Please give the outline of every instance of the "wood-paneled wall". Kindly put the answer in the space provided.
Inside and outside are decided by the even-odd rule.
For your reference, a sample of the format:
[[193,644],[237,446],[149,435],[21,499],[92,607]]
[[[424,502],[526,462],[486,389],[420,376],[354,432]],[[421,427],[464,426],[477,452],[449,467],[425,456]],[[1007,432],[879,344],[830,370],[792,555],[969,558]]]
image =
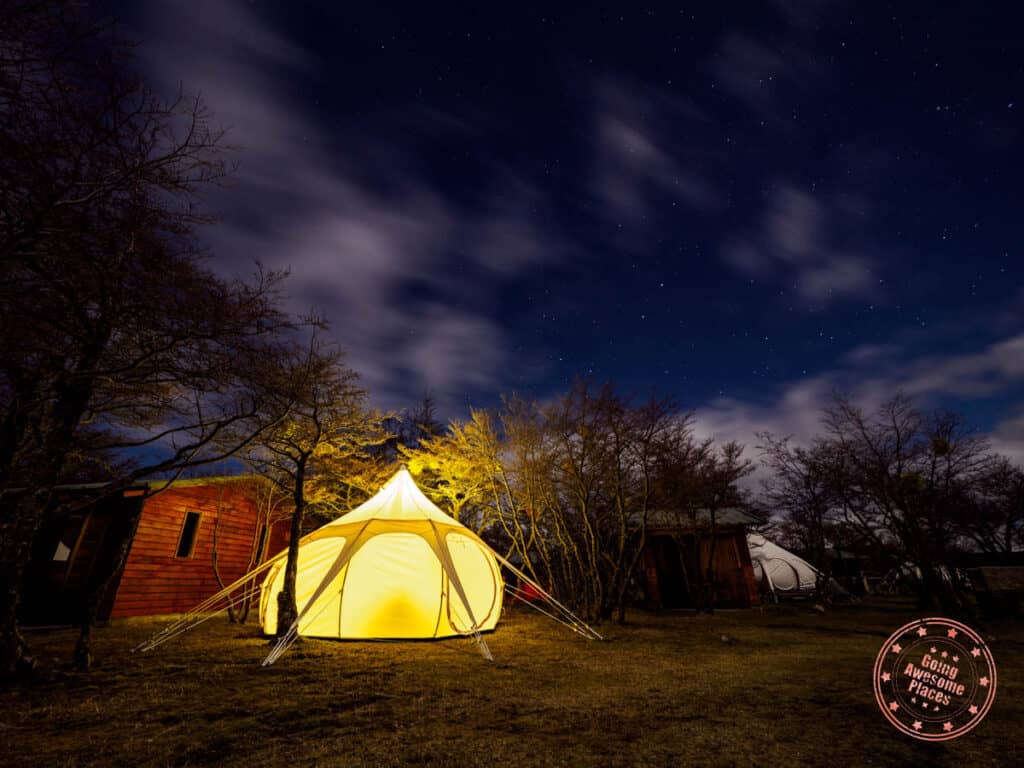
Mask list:
[[[220,481],[204,485],[191,482],[181,487],[172,487],[146,501],[119,584],[111,615],[117,617],[179,613],[190,610],[203,600],[220,590],[213,567],[214,532],[217,527],[217,558],[220,574],[225,585],[235,581],[255,564],[250,560],[260,521],[255,504],[238,484]],[[201,517],[191,557],[176,557],[187,512],[199,512]],[[264,556],[272,556],[287,545],[287,522],[281,521],[270,527]]]

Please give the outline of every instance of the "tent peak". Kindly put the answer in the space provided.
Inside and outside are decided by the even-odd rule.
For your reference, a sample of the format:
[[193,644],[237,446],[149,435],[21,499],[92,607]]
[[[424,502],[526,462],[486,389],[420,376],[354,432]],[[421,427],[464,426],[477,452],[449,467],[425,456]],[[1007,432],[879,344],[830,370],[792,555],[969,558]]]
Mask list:
[[440,509],[426,496],[413,479],[406,466],[401,466],[374,496],[345,515],[335,520],[333,524],[344,524],[372,519],[407,520],[431,520],[453,526],[460,526],[459,522]]

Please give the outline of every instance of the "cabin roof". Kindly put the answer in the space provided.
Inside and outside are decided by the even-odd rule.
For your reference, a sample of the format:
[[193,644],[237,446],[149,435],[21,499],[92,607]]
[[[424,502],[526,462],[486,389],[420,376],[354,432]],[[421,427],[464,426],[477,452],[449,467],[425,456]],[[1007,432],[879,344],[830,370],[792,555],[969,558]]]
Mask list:
[[[647,522],[647,528],[667,528],[686,529],[691,528],[695,525],[702,526],[710,525],[711,519],[711,512],[707,509],[699,509],[693,512],[681,510],[656,509],[648,511]],[[715,525],[735,526],[756,524],[758,520],[755,516],[739,508],[731,507],[717,510],[715,514]],[[634,515],[634,521],[640,523],[639,515]]]

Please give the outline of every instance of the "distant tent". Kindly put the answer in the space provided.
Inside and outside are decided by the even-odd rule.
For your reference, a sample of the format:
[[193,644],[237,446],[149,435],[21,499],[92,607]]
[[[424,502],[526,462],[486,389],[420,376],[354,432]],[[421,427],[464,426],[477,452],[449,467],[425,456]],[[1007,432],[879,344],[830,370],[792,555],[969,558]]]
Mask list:
[[504,587],[499,562],[519,577],[520,589],[527,588],[546,603],[549,610],[537,609],[589,639],[601,637],[513,564],[501,557],[474,533],[438,508],[420,491],[404,467],[367,502],[304,537],[299,544],[296,584],[298,618],[284,634],[277,633],[277,598],[283,587],[287,550],[208,599],[136,649],[149,650],[212,616],[243,595],[260,594],[260,619],[264,632],[280,636],[263,665],[274,663],[300,635],[321,638],[390,640],[440,638],[464,635],[474,635],[485,658],[493,658],[480,633],[495,629],[501,613]]
[[755,533],[747,533],[747,540],[755,578],[762,586],[763,590],[777,597],[808,595],[814,592],[817,582],[817,570],[806,561],[789,551],[769,541],[765,537]]

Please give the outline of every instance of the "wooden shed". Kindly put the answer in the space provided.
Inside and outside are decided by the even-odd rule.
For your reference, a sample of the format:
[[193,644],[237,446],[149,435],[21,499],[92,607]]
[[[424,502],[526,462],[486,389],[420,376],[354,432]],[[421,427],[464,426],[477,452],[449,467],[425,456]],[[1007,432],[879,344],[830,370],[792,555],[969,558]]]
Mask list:
[[746,537],[747,527],[757,520],[741,510],[730,508],[716,512],[713,538],[710,514],[704,509],[694,515],[660,510],[649,512],[645,547],[641,555],[642,576],[641,581],[647,607],[668,609],[693,607],[693,595],[699,569],[707,570],[714,540],[713,567],[716,605],[727,607],[747,607],[760,604],[759,591],[754,575]]
[[[99,599],[97,619],[185,612],[287,545],[288,523],[270,503],[265,481],[254,477],[220,477],[176,481],[156,494],[152,492],[164,486],[159,481],[104,495],[102,486],[71,486],[60,490],[71,511],[39,532],[25,583],[22,617],[26,623],[63,624],[80,620],[90,600]],[[94,503],[74,504],[74,498],[99,497]]]

